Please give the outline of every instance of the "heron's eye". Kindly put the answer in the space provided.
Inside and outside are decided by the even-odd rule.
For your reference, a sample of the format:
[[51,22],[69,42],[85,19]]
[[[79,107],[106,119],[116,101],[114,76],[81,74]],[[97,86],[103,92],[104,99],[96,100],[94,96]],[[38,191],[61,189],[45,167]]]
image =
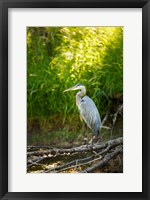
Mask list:
[[78,83],[80,84],[75,85],[78,86],[82,86],[82,84]]
[[82,103],[85,101],[82,99],[81,102]]

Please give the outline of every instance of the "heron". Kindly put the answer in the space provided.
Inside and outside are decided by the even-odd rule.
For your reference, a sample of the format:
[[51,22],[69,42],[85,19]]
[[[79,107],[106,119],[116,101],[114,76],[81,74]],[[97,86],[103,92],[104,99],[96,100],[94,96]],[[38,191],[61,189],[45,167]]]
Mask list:
[[[84,85],[79,83],[72,87],[68,89],[64,90],[64,92],[66,92],[76,90],[80,90],[76,95],[76,104],[78,108],[81,119],[85,120],[84,121],[87,125],[92,131],[92,145],[93,147],[93,142],[95,139],[96,137],[99,141],[101,137],[100,128],[101,130],[101,120],[99,112],[95,104],[92,99],[87,96],[86,93],[86,89]],[[94,139],[93,141],[93,137],[94,135]]]

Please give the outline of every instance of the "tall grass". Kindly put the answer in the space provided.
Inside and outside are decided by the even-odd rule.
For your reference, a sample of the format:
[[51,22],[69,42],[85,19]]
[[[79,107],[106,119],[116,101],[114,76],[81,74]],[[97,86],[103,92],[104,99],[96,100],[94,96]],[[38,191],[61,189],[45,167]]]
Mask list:
[[97,106],[102,116],[105,114],[111,99],[116,98],[122,99],[123,91],[123,27],[29,27],[27,31],[27,97],[28,121],[33,121],[30,119],[35,119],[41,123],[46,120],[48,125],[49,124],[56,126],[58,123],[54,123],[59,119],[59,125],[60,127],[67,122],[68,123],[73,124],[78,112],[75,103],[75,92],[63,93],[64,90],[78,83],[81,83],[85,85],[87,89],[87,95],[93,99]]

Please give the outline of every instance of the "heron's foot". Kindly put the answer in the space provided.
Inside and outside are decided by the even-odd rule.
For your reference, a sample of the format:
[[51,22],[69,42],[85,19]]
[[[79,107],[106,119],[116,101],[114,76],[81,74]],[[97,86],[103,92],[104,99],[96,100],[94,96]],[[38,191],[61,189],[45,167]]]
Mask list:
[[95,149],[93,142],[90,142],[87,144],[87,148],[91,150]]
[[89,142],[87,145],[88,148],[91,149],[95,149],[95,144],[97,143]]

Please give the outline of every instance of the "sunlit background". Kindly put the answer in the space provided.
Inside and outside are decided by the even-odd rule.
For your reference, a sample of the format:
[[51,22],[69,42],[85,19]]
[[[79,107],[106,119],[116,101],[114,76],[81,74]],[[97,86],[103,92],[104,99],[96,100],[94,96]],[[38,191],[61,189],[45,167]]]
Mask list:
[[[27,137],[28,145],[39,145],[68,146],[82,144],[85,138],[90,138],[90,130],[88,130],[80,120],[77,108],[75,102],[75,97],[76,91],[68,93],[63,93],[64,90],[78,83],[82,83],[86,87],[88,96],[93,99],[100,113],[102,121],[109,109],[110,113],[110,117],[106,125],[110,125],[114,114],[122,103],[123,99],[123,27],[28,27],[27,30],[27,109],[28,135]],[[113,137],[122,136],[123,126],[123,122],[122,115],[118,117]],[[105,130],[106,131],[102,131],[103,139],[110,137],[110,132]]]

